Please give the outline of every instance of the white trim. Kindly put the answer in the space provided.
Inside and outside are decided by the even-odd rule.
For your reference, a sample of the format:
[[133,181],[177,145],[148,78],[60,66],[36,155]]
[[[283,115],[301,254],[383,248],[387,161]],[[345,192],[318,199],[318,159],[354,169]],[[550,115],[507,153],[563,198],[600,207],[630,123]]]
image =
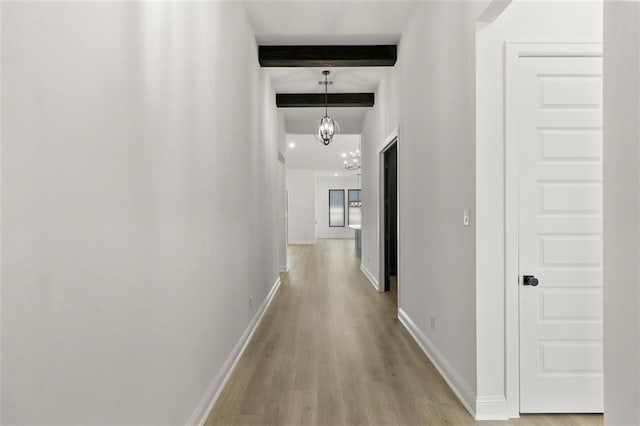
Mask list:
[[518,164],[519,153],[517,141],[518,93],[518,62],[521,57],[602,57],[602,43],[506,43],[505,62],[505,107],[504,114],[505,136],[505,328],[505,388],[507,412],[510,417],[518,417],[520,412],[519,319],[519,239],[518,234],[519,212],[518,208],[519,184]]
[[411,335],[422,350],[463,405],[471,415],[475,418],[476,414],[475,410],[476,398],[475,392],[471,389],[457,371],[448,362],[435,346],[400,307],[398,310],[398,318],[403,325]]
[[310,241],[291,241],[287,243],[290,245],[315,245],[316,243],[316,241],[308,240]]
[[289,268],[288,265],[284,265],[279,267],[279,271],[283,273],[289,272]]
[[384,289],[380,290],[379,284],[375,277],[373,275],[366,267],[362,262],[360,265],[360,269],[367,278],[372,285],[376,290],[377,291],[384,291]]
[[189,425],[204,425],[223,389],[256,330],[275,295],[281,283],[279,276],[265,299],[254,315],[252,319],[231,352],[218,373],[215,377],[186,424]]
[[479,421],[484,420],[508,420],[510,417],[507,408],[507,401],[504,395],[496,395],[494,396],[477,396],[476,401],[475,420]]
[[400,248],[400,222],[400,175],[399,171],[400,161],[400,142],[399,127],[395,127],[390,133],[382,144],[378,148],[378,167],[379,173],[378,199],[379,201],[378,206],[379,210],[378,215],[379,265],[379,273],[380,281],[378,287],[380,292],[384,292],[385,262],[384,214],[384,153],[394,142],[396,146],[397,164],[397,175],[396,179],[397,191],[397,211],[396,215],[397,219],[396,241],[397,257],[397,273],[396,277],[397,289],[397,305],[399,310],[401,305],[401,287],[400,283],[401,279],[400,262],[401,257]]
[[384,152],[392,143],[396,139],[398,139],[399,135],[399,127],[395,127],[389,134],[385,139],[383,143],[379,145],[377,150],[379,154],[380,153]]
[[[602,43],[590,42],[552,42],[548,43],[532,42],[507,42],[507,59],[512,59],[515,54],[516,58],[523,57],[602,57],[603,51]],[[507,60],[507,65],[510,63]]]
[[483,11],[480,15],[477,20],[478,22],[488,24],[494,22],[514,0],[492,0]]

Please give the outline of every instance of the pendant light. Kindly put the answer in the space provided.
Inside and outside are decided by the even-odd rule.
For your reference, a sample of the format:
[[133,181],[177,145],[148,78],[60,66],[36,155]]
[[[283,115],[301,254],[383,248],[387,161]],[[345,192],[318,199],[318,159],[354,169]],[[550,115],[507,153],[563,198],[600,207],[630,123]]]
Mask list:
[[333,118],[329,117],[327,112],[328,106],[328,99],[327,88],[329,83],[327,78],[331,71],[325,70],[323,74],[325,78],[324,82],[319,83],[324,84],[325,88],[325,113],[323,118],[319,121],[318,130],[315,138],[326,146],[330,144],[334,136],[339,130],[339,125]]

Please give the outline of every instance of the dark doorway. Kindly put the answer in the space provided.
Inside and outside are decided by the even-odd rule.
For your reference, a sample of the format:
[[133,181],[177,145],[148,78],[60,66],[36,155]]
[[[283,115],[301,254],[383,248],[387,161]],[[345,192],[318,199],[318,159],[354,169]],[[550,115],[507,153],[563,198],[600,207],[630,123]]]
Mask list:
[[392,288],[392,280],[395,285],[397,274],[397,174],[397,141],[394,140],[384,153],[384,244],[385,251],[384,256],[384,291],[397,290]]

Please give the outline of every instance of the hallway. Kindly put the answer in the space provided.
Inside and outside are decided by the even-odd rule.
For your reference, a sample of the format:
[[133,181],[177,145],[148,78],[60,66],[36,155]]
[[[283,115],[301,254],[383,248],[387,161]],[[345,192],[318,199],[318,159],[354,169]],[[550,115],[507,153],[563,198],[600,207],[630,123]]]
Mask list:
[[[476,424],[396,317],[396,307],[390,295],[376,292],[359,269],[359,260],[353,254],[353,240],[325,239],[314,245],[289,246],[291,272],[283,274],[280,289],[229,380],[207,421],[206,426],[239,424],[344,425],[368,424],[383,425],[459,425]],[[534,415],[505,422],[477,422],[483,424],[544,425],[602,425],[602,415],[571,416]]]

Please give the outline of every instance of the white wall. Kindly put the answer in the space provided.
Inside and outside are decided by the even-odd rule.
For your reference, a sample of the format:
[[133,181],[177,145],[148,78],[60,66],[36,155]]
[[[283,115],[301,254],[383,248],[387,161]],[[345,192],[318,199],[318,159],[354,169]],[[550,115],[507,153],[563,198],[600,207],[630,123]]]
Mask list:
[[[504,114],[505,42],[602,42],[602,2],[594,1],[564,2],[520,1],[515,0],[494,22],[480,24],[477,39],[477,94],[476,189],[476,295],[478,398],[478,416],[492,418],[518,415],[519,411],[517,393],[507,402],[507,388],[513,389],[517,387],[517,351],[517,347],[509,347],[505,358],[505,285],[515,285],[514,281],[505,282],[505,200],[504,196],[505,180]],[[507,361],[516,368],[509,377],[505,388],[505,372]]]
[[286,177],[286,182],[288,194],[288,244],[316,244],[315,211],[315,175],[314,171],[308,170],[287,170]]
[[277,121],[278,159],[279,157],[278,170],[278,223],[279,229],[278,233],[279,245],[279,263],[280,271],[288,271],[287,244],[287,202],[286,167],[286,134],[284,118],[281,112],[278,112]]
[[241,6],[228,3],[51,3],[18,2],[2,4],[2,420],[2,424],[183,424],[204,415],[225,362],[278,276],[276,183],[277,145],[272,121],[275,114],[271,92],[258,66],[255,42]]
[[[317,224],[317,238],[354,238],[354,230],[348,227],[348,189],[359,189],[358,177],[354,175],[349,176],[317,176],[315,183],[315,200]],[[329,227],[329,197],[328,193],[329,189],[340,189],[344,190],[345,202],[345,227]]]
[[279,162],[278,167],[278,215],[279,237],[279,242],[278,246],[279,254],[279,263],[280,271],[288,271],[287,246],[287,215],[286,172],[286,164],[283,162]]
[[362,224],[361,265],[373,279],[380,283],[379,274],[380,265],[379,252],[379,202],[380,180],[379,169],[380,165],[379,148],[389,134],[398,126],[400,109],[398,95],[398,74],[395,69],[389,69],[382,79],[375,93],[376,101],[365,117],[361,138],[362,168],[361,173]]
[[[363,216],[363,263],[375,274],[378,235],[374,232],[378,218],[373,206],[377,201],[378,172],[376,168],[364,170],[377,163],[376,149],[393,128],[399,124],[399,203],[400,207],[399,274],[400,315],[468,405],[474,405],[476,384],[475,331],[475,227],[463,228],[462,214],[465,207],[475,211],[475,20],[482,10],[482,2],[420,2],[414,10],[412,18],[400,41],[398,62],[388,78],[378,89],[376,106],[366,119],[363,134],[363,203],[366,207]],[[435,328],[430,328],[430,318],[435,315]]]
[[[482,9],[483,3],[450,3],[419,4],[409,28],[403,35],[400,52],[401,112],[399,162],[400,200],[400,305],[432,346],[434,355],[440,355],[442,366],[465,402],[475,393],[476,383],[475,348],[475,215],[475,152],[474,145],[475,123],[475,43],[474,20]],[[465,208],[471,209],[471,227],[464,227],[462,217]],[[428,323],[431,315],[436,317],[433,330]]]
[[604,257],[604,388],[604,413],[605,424],[615,426],[640,424],[640,173],[640,4],[633,2],[607,2],[604,9]]

